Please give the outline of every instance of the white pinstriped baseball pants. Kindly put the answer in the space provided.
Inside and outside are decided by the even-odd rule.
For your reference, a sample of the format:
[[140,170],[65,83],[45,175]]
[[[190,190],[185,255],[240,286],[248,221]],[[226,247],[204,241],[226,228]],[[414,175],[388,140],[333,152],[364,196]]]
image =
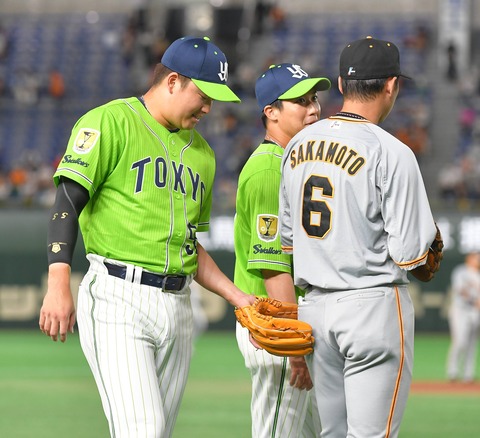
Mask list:
[[94,376],[101,398],[104,411],[108,421],[111,437],[120,438],[166,438],[171,437],[185,387],[191,359],[193,324],[189,285],[191,277],[182,291],[167,293],[157,288],[139,284],[141,268],[128,267],[126,281],[109,275],[103,263],[104,258],[89,254],[90,267],[80,286],[77,310],[77,316],[81,345]]
[[314,390],[307,391],[294,388],[290,385],[290,366],[288,358],[274,356],[261,349],[257,350],[250,342],[248,330],[244,328],[237,322],[236,331],[237,341],[240,350],[245,360],[245,364],[251,373],[252,383],[251,413],[252,419],[252,438],[315,438],[320,436],[320,422],[317,408],[314,402]]

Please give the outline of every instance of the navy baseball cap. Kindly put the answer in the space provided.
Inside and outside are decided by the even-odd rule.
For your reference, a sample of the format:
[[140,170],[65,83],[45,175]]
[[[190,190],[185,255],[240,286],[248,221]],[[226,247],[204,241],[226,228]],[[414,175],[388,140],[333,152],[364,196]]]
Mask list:
[[380,40],[368,37],[349,43],[343,50],[340,57],[340,75],[343,79],[352,80],[357,80],[380,79],[397,76],[402,76],[408,79],[412,78],[403,74],[400,69],[400,56],[399,51],[396,45],[388,41]]
[[329,79],[325,78],[311,78],[299,65],[286,63],[275,65],[271,65],[268,70],[261,75],[256,81],[255,92],[258,104],[262,112],[266,105],[270,105],[277,100],[282,100],[293,99],[302,96],[314,88],[318,91],[322,91],[330,89],[331,84]]
[[239,98],[226,84],[228,77],[228,65],[226,57],[223,52],[206,37],[201,38],[188,36],[175,40],[167,49],[162,57],[161,62],[164,66],[178,73],[191,79],[200,90],[212,99],[220,101],[240,102]]

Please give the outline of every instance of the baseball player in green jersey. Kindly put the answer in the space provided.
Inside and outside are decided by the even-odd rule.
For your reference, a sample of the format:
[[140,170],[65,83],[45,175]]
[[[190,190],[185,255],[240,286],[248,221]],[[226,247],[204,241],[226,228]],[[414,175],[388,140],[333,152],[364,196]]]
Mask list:
[[227,86],[228,66],[224,53],[207,38],[185,37],[172,42],[156,68],[152,86],[144,96],[116,100],[94,109],[80,118],[74,127],[65,153],[54,176],[55,183],[58,187],[48,232],[48,288],[40,314],[39,328],[55,341],[65,341],[75,322],[75,307],[70,288],[70,267],[79,224],[83,237],[90,266],[80,286],[77,313],[81,345],[96,381],[112,437],[171,437],[185,386],[191,358],[193,323],[189,284],[193,280],[237,306],[249,305],[254,299],[237,288],[221,271],[196,239],[196,232],[208,230],[215,170],[214,152],[194,128],[210,110],[213,100],[240,101]]
[[[291,255],[282,254],[278,228],[278,210],[281,160],[285,146],[294,135],[305,127],[319,120],[321,108],[317,99],[317,91],[330,89],[330,81],[325,78],[311,78],[299,65],[284,63],[272,66],[258,78],[255,90],[258,104],[262,112],[262,120],[266,130],[265,139],[249,158],[239,176],[234,229],[235,253],[236,257],[234,283],[243,290],[252,290],[259,296],[269,296],[283,301],[297,303],[297,298],[291,273]],[[258,438],[305,437],[318,437],[320,426],[316,409],[312,409],[311,387],[312,383],[304,357],[284,358],[272,355],[262,349],[256,349],[249,339],[249,331],[237,323],[236,333],[238,344],[252,377],[252,397],[251,404],[252,426],[252,437]]]
[[299,301],[298,318],[312,325],[315,341],[314,352],[306,358],[312,378],[322,426],[322,438],[354,437],[358,438],[397,437],[409,392],[413,359],[414,310],[407,288],[408,283],[407,272],[413,270],[415,277],[424,271],[437,231],[419,168],[411,149],[378,126],[392,110],[399,92],[400,65],[398,48],[392,43],[368,37],[348,44],[341,53],[338,86],[343,95],[343,107],[339,113],[308,127],[292,138],[284,153],[280,191],[280,229],[282,249],[293,254],[294,283],[306,290],[305,297]]

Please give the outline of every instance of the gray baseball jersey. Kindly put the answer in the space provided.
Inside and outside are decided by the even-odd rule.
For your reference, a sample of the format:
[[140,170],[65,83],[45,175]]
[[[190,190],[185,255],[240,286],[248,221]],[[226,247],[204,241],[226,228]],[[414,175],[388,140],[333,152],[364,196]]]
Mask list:
[[294,256],[295,284],[303,288],[315,287],[325,292],[366,288],[387,284],[408,284],[406,271],[425,263],[429,246],[434,239],[436,230],[423,182],[414,154],[408,147],[378,126],[367,121],[334,116],[311,125],[295,136],[286,148],[282,165],[282,183],[280,191],[280,224],[282,248],[285,252],[293,252],[293,246],[302,248]]
[[[408,396],[412,373],[414,324],[414,310],[407,288],[407,271],[425,262],[430,244],[434,240],[436,229],[419,169],[413,153],[408,147],[374,124],[356,115],[337,115],[307,127],[291,140],[284,154],[280,195],[280,229],[283,249],[293,252],[295,283],[308,291],[299,304],[299,318],[311,324],[315,339],[315,350],[306,360],[312,377],[324,436],[383,436],[392,438],[397,436]],[[366,392],[373,393],[375,397],[365,397]]]
[[449,324],[451,336],[451,344],[449,350],[447,362],[447,375],[450,380],[462,379],[463,381],[470,382],[474,380],[475,376],[477,346],[480,335],[480,309],[477,304],[480,299],[480,272],[465,263],[456,267],[451,274],[452,300],[449,312]]

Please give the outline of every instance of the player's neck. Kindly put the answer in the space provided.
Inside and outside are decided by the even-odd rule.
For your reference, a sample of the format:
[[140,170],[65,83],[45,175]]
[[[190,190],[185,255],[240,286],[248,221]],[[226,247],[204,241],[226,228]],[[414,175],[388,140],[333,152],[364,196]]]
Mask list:
[[265,134],[265,140],[272,142],[283,148],[285,148],[288,143],[290,139],[289,137],[281,132],[273,132],[269,130],[267,130]]
[[355,101],[345,101],[343,106],[340,112],[353,114],[376,124],[380,121],[380,115],[376,105],[373,103],[369,103],[369,105]]

